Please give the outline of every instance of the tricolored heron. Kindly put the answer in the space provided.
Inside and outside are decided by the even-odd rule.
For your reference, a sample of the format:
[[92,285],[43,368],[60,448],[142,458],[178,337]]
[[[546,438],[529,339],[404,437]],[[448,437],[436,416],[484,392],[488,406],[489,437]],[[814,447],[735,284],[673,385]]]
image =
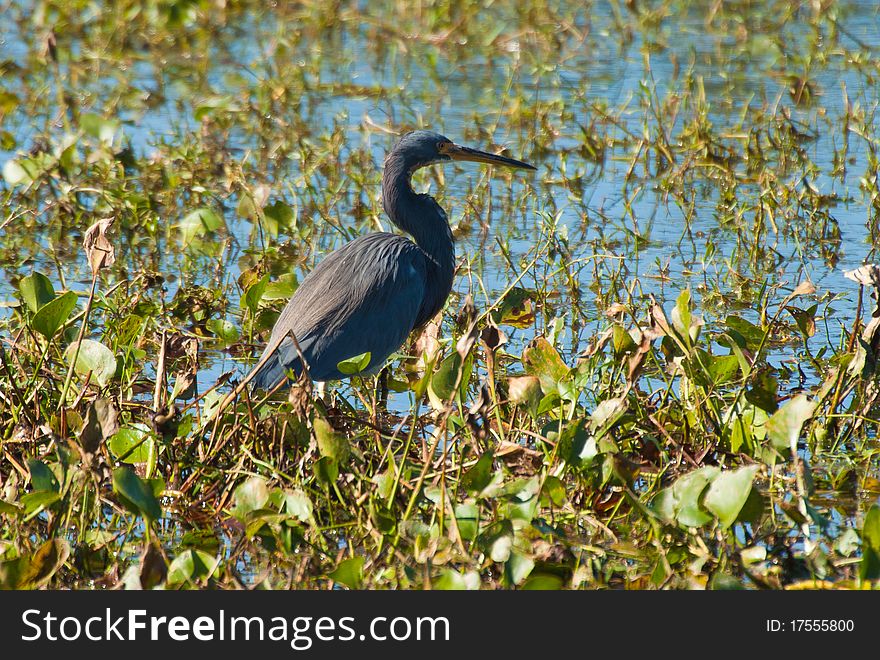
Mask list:
[[443,307],[452,287],[455,263],[453,239],[446,213],[429,194],[416,194],[411,187],[412,172],[428,165],[453,161],[472,161],[530,170],[537,169],[527,163],[454,144],[448,138],[431,131],[419,130],[404,135],[386,157],[382,181],[383,206],[392,223],[415,239],[379,231],[358,238],[329,254],[305,277],[278,318],[260,361],[246,380],[266,390],[277,388],[290,370],[300,375],[302,368],[300,355],[305,358],[308,374],[315,382],[346,378],[337,365],[343,360],[369,353],[370,359],[362,374],[376,373],[414,330],[427,322]]

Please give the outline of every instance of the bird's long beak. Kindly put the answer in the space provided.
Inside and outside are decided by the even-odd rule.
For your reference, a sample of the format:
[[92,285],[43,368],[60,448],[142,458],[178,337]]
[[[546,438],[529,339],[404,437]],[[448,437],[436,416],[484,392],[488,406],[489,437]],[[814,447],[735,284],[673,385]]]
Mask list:
[[442,154],[449,156],[453,160],[478,162],[503,166],[513,168],[531,170],[536,170],[537,168],[524,162],[503,156],[491,154],[483,151],[450,143],[449,145],[441,149]]

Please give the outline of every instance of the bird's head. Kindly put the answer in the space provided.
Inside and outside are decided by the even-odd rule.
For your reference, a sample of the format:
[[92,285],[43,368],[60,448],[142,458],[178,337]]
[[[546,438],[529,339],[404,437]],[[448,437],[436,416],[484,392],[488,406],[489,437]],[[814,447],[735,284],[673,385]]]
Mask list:
[[519,169],[536,170],[533,166],[521,161],[458,145],[446,137],[436,132],[424,130],[417,130],[405,134],[399,141],[389,155],[402,158],[407,171],[410,171],[433,164],[454,161],[469,161],[486,163]]

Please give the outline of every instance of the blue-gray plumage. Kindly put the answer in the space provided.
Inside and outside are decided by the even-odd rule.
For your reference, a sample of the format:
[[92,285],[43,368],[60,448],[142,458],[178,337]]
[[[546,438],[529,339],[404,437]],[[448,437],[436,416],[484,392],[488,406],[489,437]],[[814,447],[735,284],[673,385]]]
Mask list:
[[412,330],[426,323],[442,308],[452,288],[455,258],[453,240],[446,214],[431,196],[413,192],[410,181],[414,170],[428,165],[455,160],[466,160],[534,170],[532,166],[519,161],[456,145],[444,136],[428,131],[415,131],[404,135],[386,158],[382,182],[383,206],[391,221],[399,228],[412,236],[415,242],[396,234],[377,232],[359,238],[328,254],[301,283],[277,320],[263,354],[250,379],[257,388],[273,389],[292,371],[299,374],[302,368],[298,352],[289,334],[295,335],[312,380],[323,381],[345,378],[337,366],[340,361],[369,352],[372,358],[363,373],[374,373],[382,367],[389,355],[402,345]]

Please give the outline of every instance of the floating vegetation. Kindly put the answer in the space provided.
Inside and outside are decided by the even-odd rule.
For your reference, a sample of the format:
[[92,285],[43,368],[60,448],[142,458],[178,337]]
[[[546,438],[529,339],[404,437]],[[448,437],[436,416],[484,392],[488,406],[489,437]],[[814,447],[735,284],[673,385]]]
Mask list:
[[[880,16],[872,1],[720,3],[698,8],[677,0],[533,3],[259,3],[205,0],[40,0],[0,3],[0,302],[0,588],[320,588],[473,589],[866,588],[880,581],[880,448],[877,440],[880,270],[875,266],[880,210],[877,122]],[[459,255],[454,290],[444,310],[393,356],[384,375],[329,383],[323,394],[304,382],[271,397],[244,389],[230,405],[220,404],[255,363],[283,304],[322,256],[358,235],[388,227],[379,187],[383,158],[401,132],[422,126],[460,142],[521,157],[540,168],[531,179],[489,170],[422,170],[413,183],[448,209]],[[353,356],[339,370],[356,373],[366,356]]]

